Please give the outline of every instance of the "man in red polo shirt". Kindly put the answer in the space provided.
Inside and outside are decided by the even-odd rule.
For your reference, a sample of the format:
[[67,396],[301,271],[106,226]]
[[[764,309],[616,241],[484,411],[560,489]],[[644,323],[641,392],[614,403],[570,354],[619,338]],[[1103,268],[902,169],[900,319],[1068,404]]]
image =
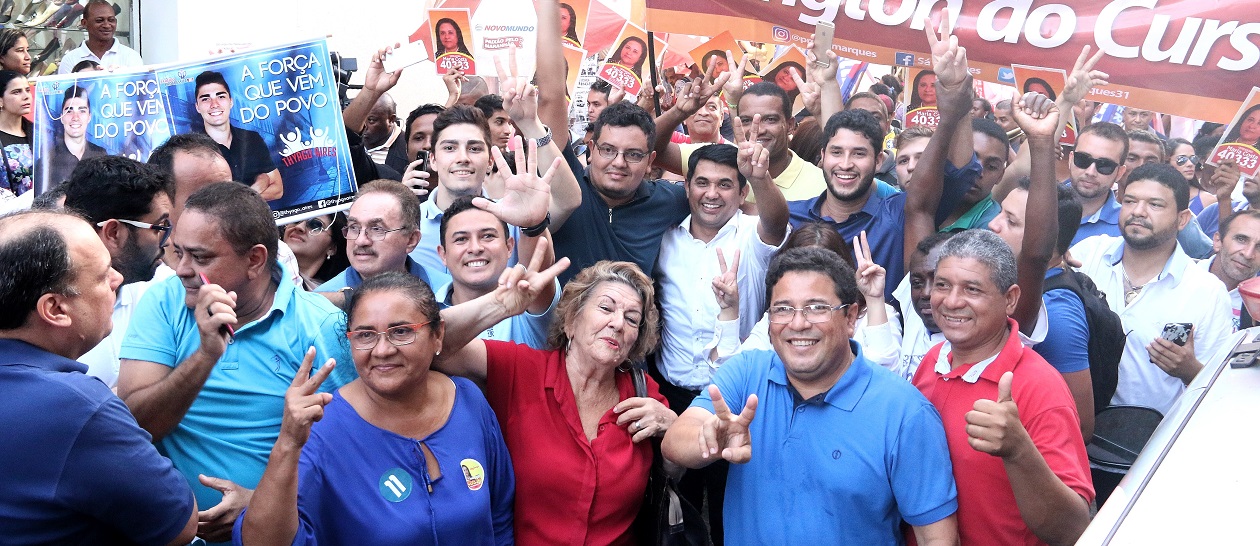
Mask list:
[[925,356],[912,381],[937,409],[943,420],[959,493],[958,526],[962,544],[1074,544],[1089,523],[1089,502],[1095,497],[1075,403],[1062,377],[1043,358],[1020,343],[1017,323],[1010,318],[1021,293],[1016,283],[1016,260],[1009,247],[994,233],[972,229],[955,236],[942,247],[931,293],[933,316],[947,341],[931,349]]

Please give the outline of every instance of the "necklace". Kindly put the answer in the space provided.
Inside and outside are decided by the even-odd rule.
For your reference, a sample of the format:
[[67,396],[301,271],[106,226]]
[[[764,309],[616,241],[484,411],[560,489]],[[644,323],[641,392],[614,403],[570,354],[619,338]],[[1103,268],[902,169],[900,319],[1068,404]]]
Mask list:
[[1134,285],[1127,276],[1126,268],[1122,265],[1121,269],[1124,286],[1124,300],[1126,306],[1131,304],[1140,294],[1144,288],[1150,281],[1141,285]]

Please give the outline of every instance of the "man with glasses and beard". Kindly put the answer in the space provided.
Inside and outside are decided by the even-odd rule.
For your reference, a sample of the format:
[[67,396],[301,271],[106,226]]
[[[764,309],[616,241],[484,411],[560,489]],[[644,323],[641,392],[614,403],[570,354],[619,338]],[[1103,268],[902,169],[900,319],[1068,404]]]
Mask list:
[[110,253],[111,264],[123,277],[113,309],[114,328],[107,338],[77,359],[88,366],[88,374],[98,377],[111,389],[116,385],[119,366],[119,350],[136,304],[147,289],[161,260],[171,229],[170,217],[174,187],[171,179],[158,169],[124,157],[104,156],[85,159],[76,167],[69,181],[65,183],[65,207],[85,214]]

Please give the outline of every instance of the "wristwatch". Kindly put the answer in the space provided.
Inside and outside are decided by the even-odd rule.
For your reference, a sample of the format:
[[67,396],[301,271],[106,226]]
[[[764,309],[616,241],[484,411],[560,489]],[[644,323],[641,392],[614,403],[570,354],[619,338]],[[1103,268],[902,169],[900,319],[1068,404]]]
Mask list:
[[536,145],[538,148],[542,148],[549,144],[553,141],[553,135],[550,127],[544,126],[546,130],[546,134],[542,137],[535,140]]
[[[521,234],[527,237],[539,237],[549,226],[551,221],[550,218],[550,213],[548,212],[543,221],[534,226],[526,227],[521,227]],[[551,136],[548,133],[548,138]]]

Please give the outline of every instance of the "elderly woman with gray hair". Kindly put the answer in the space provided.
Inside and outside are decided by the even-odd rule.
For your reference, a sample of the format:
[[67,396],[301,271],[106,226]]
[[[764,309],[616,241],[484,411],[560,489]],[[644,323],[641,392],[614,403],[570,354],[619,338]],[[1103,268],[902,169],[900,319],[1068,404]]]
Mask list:
[[475,339],[458,351],[442,355],[434,366],[447,373],[468,377],[485,385],[487,399],[497,414],[517,476],[516,539],[520,544],[554,544],[558,543],[623,544],[633,542],[633,524],[643,498],[654,453],[648,438],[662,436],[678,416],[668,408],[655,383],[648,377],[648,397],[636,397],[630,368],[657,344],[659,319],[652,281],[632,263],[601,261],[581,272],[565,286],[548,339],[550,350],[536,350],[524,345]]

